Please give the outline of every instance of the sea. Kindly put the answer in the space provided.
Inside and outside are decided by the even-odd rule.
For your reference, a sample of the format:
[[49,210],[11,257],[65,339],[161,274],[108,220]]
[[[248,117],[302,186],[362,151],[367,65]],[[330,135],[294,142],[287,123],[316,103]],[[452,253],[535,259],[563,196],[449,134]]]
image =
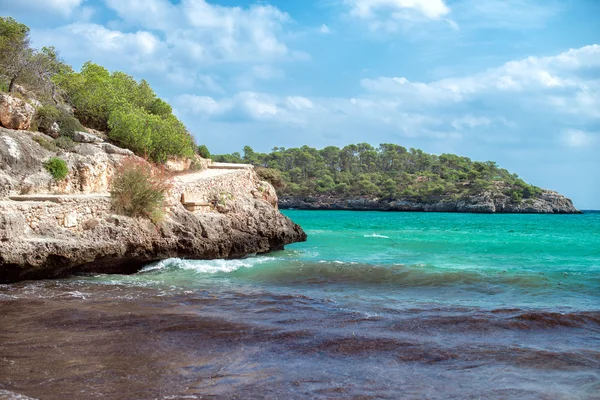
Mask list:
[[135,275],[82,275],[60,280],[30,281],[0,286],[0,399],[484,399],[600,399],[600,212],[586,212],[581,215],[527,215],[285,210],[285,214],[306,229],[308,242],[289,245],[282,251],[235,260],[198,261],[171,259],[151,264]]

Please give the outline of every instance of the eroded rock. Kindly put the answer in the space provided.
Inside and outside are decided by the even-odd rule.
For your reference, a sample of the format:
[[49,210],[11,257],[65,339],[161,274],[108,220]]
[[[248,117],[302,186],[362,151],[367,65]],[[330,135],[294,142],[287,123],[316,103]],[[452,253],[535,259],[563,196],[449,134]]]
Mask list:
[[[306,236],[302,229],[278,211],[276,194],[272,186],[260,180],[253,169],[226,170],[216,174],[178,176],[173,178],[167,200],[167,213],[165,221],[157,226],[146,219],[132,218],[115,214],[108,194],[114,170],[130,152],[108,144],[79,144],[74,152],[62,152],[59,156],[67,162],[70,173],[64,181],[54,181],[43,167],[43,161],[56,154],[44,149],[31,139],[37,134],[0,129],[0,159],[7,161],[0,163],[0,225],[0,283],[31,279],[59,277],[78,272],[133,273],[149,262],[172,257],[199,259],[234,258],[281,249],[286,244],[305,240]],[[185,191],[196,194],[199,199],[217,195],[220,202],[198,212],[191,212],[185,209],[181,201]]]
[[29,129],[33,117],[35,113],[35,108],[25,101],[5,93],[0,93],[0,121],[1,125],[8,129],[25,130]]
[[79,131],[75,131],[72,137],[73,141],[81,143],[99,143],[103,142],[103,139],[93,134],[92,134],[85,132]]

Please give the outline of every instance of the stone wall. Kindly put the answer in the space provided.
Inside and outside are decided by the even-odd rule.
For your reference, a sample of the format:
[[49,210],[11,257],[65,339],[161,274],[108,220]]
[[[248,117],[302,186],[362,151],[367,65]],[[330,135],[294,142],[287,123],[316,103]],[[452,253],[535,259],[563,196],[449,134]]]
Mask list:
[[30,233],[36,235],[45,235],[50,232],[55,233],[57,228],[64,228],[72,232],[82,231],[90,228],[95,224],[94,220],[105,218],[110,214],[110,198],[106,196],[76,196],[60,197],[56,196],[49,201],[0,201],[0,214],[20,214],[25,223],[25,233]]
[[181,198],[181,194],[185,193],[190,198],[194,198],[197,202],[215,203],[224,205],[235,200],[236,198],[250,195],[256,199],[261,199],[265,200],[275,207],[277,207],[277,196],[273,187],[269,184],[259,179],[253,169],[243,169],[239,170],[233,170],[225,174],[207,178],[191,183],[187,183],[183,186],[177,186],[174,190],[175,192],[174,197]]

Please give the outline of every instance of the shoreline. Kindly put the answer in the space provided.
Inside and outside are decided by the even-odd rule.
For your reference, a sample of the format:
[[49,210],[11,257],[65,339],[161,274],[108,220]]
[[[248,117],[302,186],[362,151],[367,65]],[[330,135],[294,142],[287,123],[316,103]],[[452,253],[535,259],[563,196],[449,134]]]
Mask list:
[[433,198],[428,202],[420,202],[403,199],[391,200],[385,200],[376,198],[356,197],[316,196],[279,196],[278,205],[280,209],[317,210],[379,211],[394,212],[439,212],[462,213],[501,214],[581,214],[581,211],[575,208],[571,200],[556,192],[545,190],[540,198],[532,199],[518,203],[511,203],[507,197],[487,192],[462,199],[453,201],[445,201]]

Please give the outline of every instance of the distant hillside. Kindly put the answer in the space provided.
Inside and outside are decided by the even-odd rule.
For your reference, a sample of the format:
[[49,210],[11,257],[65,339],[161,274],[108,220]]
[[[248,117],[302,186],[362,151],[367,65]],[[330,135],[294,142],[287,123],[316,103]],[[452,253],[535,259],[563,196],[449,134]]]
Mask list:
[[[410,149],[394,144],[382,144],[376,148],[365,142],[340,148],[331,146],[319,150],[306,146],[299,148],[274,148],[271,153],[256,153],[248,146],[244,147],[242,155],[238,153],[212,156],[215,161],[254,164],[261,176],[276,187],[285,207],[341,209],[388,209],[425,210],[427,204],[440,204],[430,211],[460,211],[462,202],[468,205],[477,205],[484,212],[577,212],[570,201],[557,194],[529,184],[492,161],[480,162],[452,154],[432,155],[417,149]],[[547,204],[549,195],[562,197],[561,205]],[[473,207],[466,207],[467,211],[476,211]],[[489,206],[481,206],[484,202]]]

